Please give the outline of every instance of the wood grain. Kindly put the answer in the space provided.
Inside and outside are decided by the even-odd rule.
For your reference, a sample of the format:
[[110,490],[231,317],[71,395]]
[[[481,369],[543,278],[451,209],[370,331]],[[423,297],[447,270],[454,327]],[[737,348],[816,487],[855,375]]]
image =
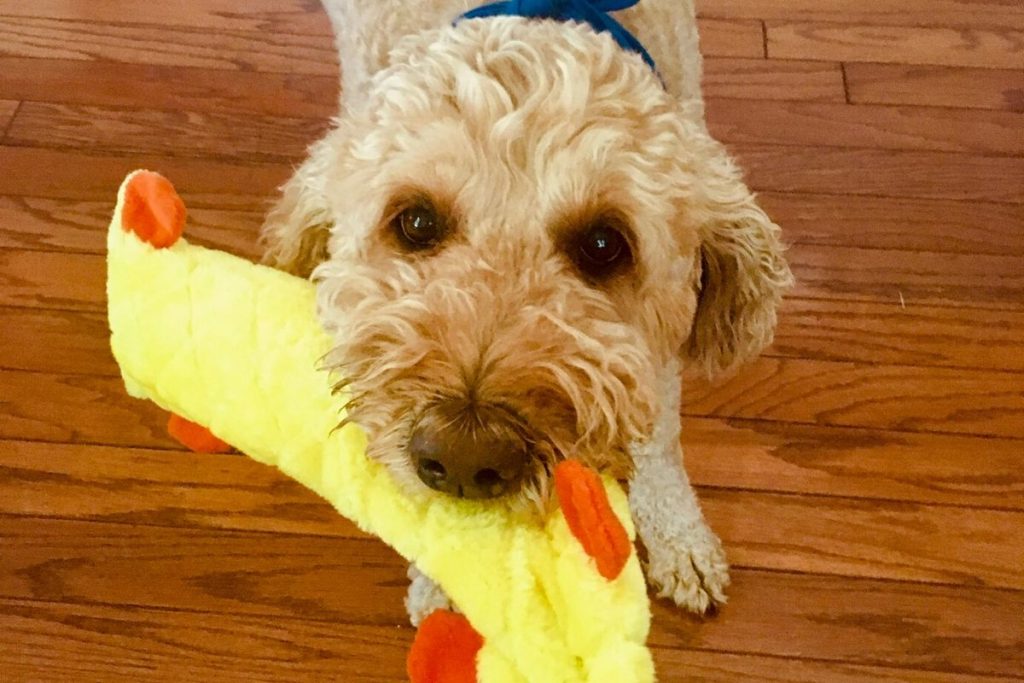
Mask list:
[[[790,297],[784,301],[773,346],[766,352],[767,356],[882,364],[1024,371],[1024,343],[1017,332],[1024,324],[1024,312],[1018,311],[923,306],[901,307],[898,303],[840,302]],[[0,367],[58,373],[117,376],[118,372],[109,353],[105,315],[100,312],[0,306],[0,326],[6,333],[0,340]]]
[[1011,69],[958,68],[917,65],[864,63],[847,63],[845,68],[850,101],[856,103],[939,106],[954,107],[964,109],[992,109],[1024,113],[1024,71]]
[[276,73],[336,76],[338,72],[337,53],[330,35],[305,36],[279,32],[231,31],[183,26],[173,30],[173,40],[168,40],[168,29],[153,26],[37,17],[9,17],[0,22],[0,56],[87,61],[107,61],[170,66],[179,66]]
[[241,682],[346,680],[376,682],[403,680],[405,656],[413,636],[412,628],[384,627],[223,613],[193,613],[126,606],[79,605],[48,601],[4,600],[0,602],[0,629],[8,636],[0,641],[0,666],[9,680],[63,683],[67,681],[237,681]]
[[166,434],[167,415],[153,404],[128,397],[120,378],[66,375],[3,370],[4,380],[0,387],[0,438],[26,439],[67,443],[96,443],[168,448],[177,450],[181,447]]
[[[1024,227],[1024,214],[1017,206],[991,203],[901,199],[839,195],[760,192],[758,201],[783,228],[783,236],[788,243],[829,246],[1024,256],[1024,242],[1018,238]],[[0,247],[101,253],[105,248],[103,235],[113,206],[113,194],[98,200],[0,196]],[[257,258],[256,234],[269,200],[254,201],[252,211],[225,210],[189,207],[189,239],[253,258]]]
[[119,156],[108,154],[85,154],[70,150],[57,150],[0,146],[0,167],[8,171],[0,175],[0,195],[100,200],[109,202],[112,209],[118,188],[128,172],[142,168],[158,171],[170,178],[190,208],[211,207],[220,210],[235,208],[250,210],[266,205],[278,186],[288,179],[292,170],[287,164],[235,163],[215,160],[174,158],[158,155]]
[[212,528],[362,538],[368,537],[315,494],[275,469],[243,456],[198,454],[192,452],[18,441],[4,441],[0,450],[0,513],[154,526]]
[[84,152],[160,155],[170,157],[198,158],[207,157],[235,160],[273,161],[296,164],[300,163],[307,147],[318,139],[328,128],[328,120],[251,114],[240,119],[236,114],[208,113],[178,110],[128,109],[93,106],[24,102],[8,130],[4,143],[8,145],[61,149],[72,148]]
[[682,436],[686,467],[693,481],[703,487],[802,493],[821,496],[821,504],[827,506],[829,496],[984,507],[1024,511],[1024,451],[1019,440],[898,432],[860,428],[845,428],[751,420],[684,417]]
[[982,201],[1024,204],[1020,178],[1024,178],[1024,158],[998,157],[940,152],[919,152],[869,149],[842,149],[823,147],[795,147],[745,143],[730,145],[746,171],[749,184],[756,190],[771,191],[953,200],[969,202]]
[[63,254],[54,252],[11,250],[0,250],[0,305],[29,306],[48,308],[72,308],[78,310],[103,310],[105,306],[105,257],[91,254]]
[[937,199],[922,200],[902,198],[855,196],[847,194],[806,194],[766,192],[759,194],[759,202],[783,228],[784,239],[791,244],[841,246],[883,250],[918,251],[1024,256],[1024,241],[1019,237],[1024,230],[1024,211],[1017,205]]
[[41,310],[0,306],[0,329],[5,330],[0,342],[0,368],[30,370],[69,374],[118,375],[119,371],[110,353],[108,325],[105,314],[65,310]]
[[[69,253],[106,254],[105,238],[114,206],[114,194],[108,200],[86,200],[9,196],[0,196],[0,248]],[[187,221],[187,239],[191,242],[219,249],[254,260],[259,258],[258,231],[263,219],[263,210],[224,210],[189,207]]]
[[905,307],[896,302],[839,302],[791,297],[783,301],[774,343],[767,353],[774,356],[880,364],[953,367],[1024,371],[1024,343],[1019,332],[1024,326],[1024,311],[914,305]]
[[[745,420],[686,417],[683,432],[687,469],[697,486],[796,493],[1024,510],[1024,450],[1016,440],[884,431]],[[52,443],[6,442],[1,454],[9,495],[0,498],[0,511],[129,522],[134,518],[148,523],[204,525],[257,530],[294,530],[312,533],[333,533],[329,511],[318,509],[309,494],[296,493],[296,487],[243,457],[215,460],[178,451],[153,452],[106,446],[64,446]],[[268,481],[266,495],[277,501],[274,505],[244,484],[253,480]],[[146,408],[155,415],[154,430],[162,428],[160,412]],[[179,482],[188,489],[180,490],[173,483]]]
[[953,674],[932,670],[854,665],[839,662],[797,658],[772,657],[683,649],[653,648],[656,670],[669,672],[658,679],[666,683],[734,683],[738,681],[762,681],[768,683],[861,683],[865,681],[877,681],[889,683],[1013,683],[1014,678],[981,676],[977,674]]
[[[402,559],[377,540],[334,537],[148,526],[21,518],[0,518],[0,537],[6,547],[19,549],[0,558],[0,597],[68,602],[122,604],[212,612],[264,615],[393,626],[408,623],[402,603],[407,583]],[[348,576],[346,586],[338,586],[337,576]]]
[[[297,117],[325,118],[337,113],[339,82],[337,75],[269,74],[249,71],[66,59],[51,59],[0,57],[0,94],[22,100],[107,107],[146,107],[158,109],[224,113],[228,112]],[[236,122],[244,122],[244,118],[236,117]]]
[[[1024,512],[974,509],[889,501],[815,497],[708,489],[701,492],[703,510],[729,549],[734,566],[954,584],[1020,588],[1024,585],[1024,538]],[[89,448],[80,454],[95,456],[69,468],[44,451],[41,464],[32,458],[42,451],[41,444],[15,442],[0,466],[6,478],[21,480],[20,499],[8,505],[19,514],[43,513],[46,517],[69,516],[99,521],[187,528],[253,529],[352,538],[366,538],[314,495],[267,467],[239,457],[198,456],[194,454]],[[56,502],[56,508],[43,508],[48,492],[59,488],[69,500]],[[979,532],[987,528],[1005,528],[1006,534],[994,539]],[[194,465],[194,473],[175,477],[187,465]],[[122,466],[115,470],[106,455],[117,458]],[[34,596],[54,600],[55,595]]]
[[782,2],[759,0],[699,0],[697,4],[699,15],[755,19],[794,19],[847,24],[920,25],[951,26],[1009,26],[1024,28],[1024,9],[1014,0],[904,0],[898,4],[885,0],[862,0],[853,4],[847,0],[789,0]]
[[[725,490],[702,490],[701,506],[728,549],[733,566],[961,585],[980,585],[1021,590],[1024,586],[1024,512],[933,506],[891,501],[843,499],[741,492]],[[999,536],[988,535],[987,529],[1003,529]]]
[[[867,147],[878,149],[943,151],[1015,156],[1024,155],[1024,137],[1021,133],[1021,116],[1011,112],[869,105],[851,107],[843,103],[780,102],[763,99],[736,99],[708,99],[706,111],[709,127],[715,137],[727,143],[767,143],[804,146],[837,147]],[[10,135],[14,135],[25,112],[33,109],[26,103],[15,120]]]
[[[1020,311],[1024,303],[1019,294],[1024,278],[1020,257],[965,254],[934,254],[926,252],[877,252],[841,247],[822,247],[798,244],[789,251],[788,258],[798,281],[792,295],[805,298],[877,302],[904,307],[928,304],[952,304]],[[105,307],[105,259],[101,254],[15,250],[0,250],[0,305],[99,311]]]
[[[321,620],[345,624],[399,625],[406,619],[401,603],[406,581],[400,559],[376,541],[292,535],[7,518],[0,520],[0,537],[17,552],[0,556],[0,594],[6,598],[175,609],[195,613],[215,612]],[[659,602],[651,644],[760,653],[766,650],[792,656],[811,650],[821,659],[843,658],[862,664],[910,666],[1006,675],[1022,664],[1021,592],[991,589],[907,584],[832,576],[814,577],[737,569],[728,618],[697,623]],[[782,623],[788,624],[785,642],[777,642]],[[347,577],[344,587],[336,583],[338,569]],[[907,629],[906,614],[914,614],[913,629]],[[980,639],[985,645],[984,657],[976,657]]]
[[860,665],[906,667],[966,674],[1017,676],[1024,666],[1024,627],[1019,617],[1024,605],[1024,593],[1007,590],[926,585],[862,579],[743,570],[736,570],[730,590],[730,600],[718,618],[696,624],[673,614],[673,609],[662,601],[654,602],[654,625],[650,640],[654,646],[812,658],[818,660],[838,660]]
[[692,381],[684,392],[684,415],[729,417],[838,426],[857,426],[920,432],[928,431],[1024,438],[1024,386],[1019,373],[943,368],[862,365],[851,363],[774,358],[760,358],[726,382],[716,385]]
[[767,20],[767,56],[774,59],[819,59],[833,61],[944,65],[1012,69],[1024,68],[1024,29],[995,26],[977,27],[892,26],[820,23],[805,21]]
[[768,60],[761,58],[746,58],[708,57],[703,62],[704,72],[702,86],[706,99],[731,98],[836,102],[846,102],[841,64],[816,61],[779,60]]
[[764,35],[761,21],[752,20],[713,19],[699,19],[698,25],[702,54],[709,56],[752,58],[764,58]]
[[114,24],[134,23],[158,25],[168,27],[187,27],[233,31],[252,31],[270,33],[293,33],[309,35],[329,35],[331,29],[326,15],[318,5],[308,0],[247,0],[243,5],[231,0],[168,0],[158,3],[131,4],[130,9],[116,2],[90,3],[86,6],[65,0],[35,0],[31,3],[25,3],[20,0],[0,0],[0,17],[32,17],[74,21],[83,19]]
[[797,280],[793,294],[804,297],[879,301],[904,306],[940,303],[1020,309],[1024,303],[1021,293],[1024,282],[1024,270],[1021,257],[889,250],[881,252],[861,249],[797,244],[786,253]]
[[[19,102],[15,100],[4,100],[0,99],[0,140],[2,140],[4,134],[12,120],[15,112],[18,108]],[[14,94],[9,92],[0,86],[0,92],[7,96],[11,96]]]

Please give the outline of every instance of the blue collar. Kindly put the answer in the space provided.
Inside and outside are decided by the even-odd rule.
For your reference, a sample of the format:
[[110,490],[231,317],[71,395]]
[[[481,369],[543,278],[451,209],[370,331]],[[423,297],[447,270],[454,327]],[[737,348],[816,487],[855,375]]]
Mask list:
[[466,13],[460,17],[468,19],[501,16],[519,16],[531,18],[543,18],[567,21],[575,21],[588,24],[597,31],[609,33],[622,48],[639,54],[648,65],[657,73],[657,68],[652,58],[635,36],[607,13],[635,6],[640,0],[506,0],[488,4]]

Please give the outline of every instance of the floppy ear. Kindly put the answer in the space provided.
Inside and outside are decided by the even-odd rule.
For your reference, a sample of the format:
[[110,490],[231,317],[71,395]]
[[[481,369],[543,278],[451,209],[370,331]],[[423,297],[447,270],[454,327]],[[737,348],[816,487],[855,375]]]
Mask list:
[[701,257],[701,274],[697,310],[685,354],[709,375],[724,373],[757,354],[772,341],[776,322],[776,309],[785,290],[794,283],[784,256],[784,248],[780,240],[780,230],[757,204],[731,161],[725,155],[711,162],[709,172],[702,177],[703,203],[700,219]]
[[315,267],[327,259],[328,253],[327,247],[333,220],[324,189],[324,182],[330,161],[332,133],[310,147],[308,158],[281,188],[281,196],[266,217],[261,230],[260,243],[263,249],[263,263],[301,277],[308,277]]

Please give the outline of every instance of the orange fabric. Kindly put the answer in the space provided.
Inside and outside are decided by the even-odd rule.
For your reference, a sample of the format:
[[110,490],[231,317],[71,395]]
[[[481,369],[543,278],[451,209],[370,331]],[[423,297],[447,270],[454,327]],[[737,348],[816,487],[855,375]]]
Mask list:
[[476,683],[476,655],[483,645],[483,639],[464,616],[447,610],[436,610],[421,623],[407,658],[407,672],[411,683]]
[[600,478],[598,474],[578,461],[568,460],[560,463],[555,470],[555,487],[566,520],[571,531],[581,544],[586,553],[595,559],[599,573],[607,579],[611,580],[618,576],[626,565],[632,549],[626,530],[613,512]]
[[126,230],[132,230],[144,241],[158,248],[166,248],[175,243],[183,233],[186,216],[185,205],[170,182],[159,174],[148,171],[140,171],[132,177],[125,191],[125,199],[122,211],[122,222]]
[[176,414],[172,413],[168,420],[167,429],[169,434],[177,441],[193,452],[208,453],[227,453],[233,450],[232,446],[216,437],[207,429]]

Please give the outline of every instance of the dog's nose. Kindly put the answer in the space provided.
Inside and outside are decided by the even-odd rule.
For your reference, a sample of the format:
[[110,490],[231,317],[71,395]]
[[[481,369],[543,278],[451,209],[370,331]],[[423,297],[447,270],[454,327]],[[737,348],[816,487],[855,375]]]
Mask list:
[[518,490],[523,481],[529,456],[524,442],[516,436],[514,425],[493,411],[485,411],[448,404],[442,404],[426,412],[414,429],[409,444],[409,455],[421,480],[429,487],[453,496],[474,499],[494,498]]

